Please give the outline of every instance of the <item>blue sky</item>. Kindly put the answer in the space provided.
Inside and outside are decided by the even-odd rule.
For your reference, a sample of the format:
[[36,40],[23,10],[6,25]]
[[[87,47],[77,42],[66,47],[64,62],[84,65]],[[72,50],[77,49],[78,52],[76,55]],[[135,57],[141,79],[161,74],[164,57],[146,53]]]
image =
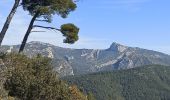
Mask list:
[[[80,40],[73,45],[63,44],[62,41],[63,38],[60,33],[56,33],[52,31],[48,31],[45,33],[31,33],[28,41],[38,41],[47,42],[59,46],[70,48],[88,48],[103,49],[108,48],[111,43],[114,42],[134,47],[139,47],[159,51],[170,54],[170,8],[169,3],[170,5],[170,0],[80,0],[77,10],[69,15],[67,19],[63,19],[54,15],[53,19],[53,23],[49,24],[40,23],[46,26],[54,26],[58,27],[62,24],[71,22],[79,26],[80,30],[79,36]],[[23,11],[21,7],[20,7],[17,12],[4,39],[3,44],[17,44],[21,43],[23,37],[29,23],[31,17],[28,13]],[[10,10],[14,0],[0,0],[0,29],[1,29],[5,19],[8,14]],[[40,28],[36,30],[41,30]]]

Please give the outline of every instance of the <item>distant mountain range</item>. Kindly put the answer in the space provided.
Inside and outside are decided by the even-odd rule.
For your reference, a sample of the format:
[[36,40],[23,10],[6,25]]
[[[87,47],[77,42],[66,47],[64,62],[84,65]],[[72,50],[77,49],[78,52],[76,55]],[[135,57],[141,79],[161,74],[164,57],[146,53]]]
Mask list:
[[[114,42],[111,45],[108,49],[99,50],[101,49],[76,49],[64,48],[52,45],[47,43],[37,42],[28,42],[26,46],[24,52],[24,53],[30,57],[31,57],[39,53],[45,56],[49,57],[53,59],[53,64],[57,72],[62,76],[73,75],[77,75],[90,73],[104,71],[110,71],[115,70],[128,69],[138,67],[145,65],[157,64],[162,65],[170,65],[170,55],[150,50],[143,49],[135,47],[131,47],[125,46]],[[5,45],[0,48],[1,53],[2,52],[17,52],[20,46],[21,45],[13,45],[11,46]]]

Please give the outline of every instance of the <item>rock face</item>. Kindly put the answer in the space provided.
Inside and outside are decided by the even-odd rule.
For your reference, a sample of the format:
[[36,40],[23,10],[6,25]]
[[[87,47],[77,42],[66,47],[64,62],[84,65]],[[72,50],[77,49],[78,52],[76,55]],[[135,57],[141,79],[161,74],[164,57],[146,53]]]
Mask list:
[[[102,50],[86,49],[75,49],[63,48],[55,46],[50,44],[39,42],[28,42],[26,46],[24,53],[30,57],[31,57],[37,54],[41,54],[48,57],[53,59],[53,64],[56,70],[61,76],[74,75],[84,74],[101,71],[107,71],[124,69],[128,69],[137,67],[145,65],[155,64],[166,65],[170,65],[170,57],[169,55],[154,51],[139,48],[135,48],[121,45],[117,43],[112,43],[112,45],[107,49]],[[0,50],[6,52],[13,52],[18,51],[19,47],[19,45],[15,45],[11,46],[1,46]]]

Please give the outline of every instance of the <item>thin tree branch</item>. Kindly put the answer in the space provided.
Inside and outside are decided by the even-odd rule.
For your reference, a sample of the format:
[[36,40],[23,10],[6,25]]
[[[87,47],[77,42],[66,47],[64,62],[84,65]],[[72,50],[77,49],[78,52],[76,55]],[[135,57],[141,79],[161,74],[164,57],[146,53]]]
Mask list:
[[46,22],[50,22],[47,20],[41,20],[37,19],[34,21],[38,21],[43,22],[41,21]]
[[48,29],[56,30],[61,32],[61,30],[53,27],[47,27],[38,25],[34,25],[33,28],[37,27],[41,28]]

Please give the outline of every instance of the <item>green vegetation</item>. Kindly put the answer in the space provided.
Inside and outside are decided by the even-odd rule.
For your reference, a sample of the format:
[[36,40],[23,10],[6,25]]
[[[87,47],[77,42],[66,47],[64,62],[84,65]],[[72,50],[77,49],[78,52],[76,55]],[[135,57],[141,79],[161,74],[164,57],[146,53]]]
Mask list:
[[90,91],[94,94],[97,100],[170,100],[170,67],[157,65],[153,65],[149,66],[146,66],[138,68],[126,70],[107,72],[103,72],[87,75],[78,76],[72,77],[65,77],[64,79],[68,81],[71,84],[75,84],[83,91],[87,93]]
[[[74,86],[70,86],[63,81],[59,79],[57,74],[53,69],[51,65],[51,61],[49,58],[43,57],[40,55],[36,55],[38,56],[31,58],[26,57],[28,56],[17,54],[9,54],[1,56],[2,59],[0,64],[2,65],[1,70],[0,77],[3,81],[1,79],[0,85],[1,83],[0,91],[4,91],[0,93],[0,100],[12,99],[23,100],[87,100],[87,97],[82,93],[80,91],[74,84]],[[6,69],[2,69],[3,67]]]
[[94,96],[90,91],[87,96],[87,99],[90,100],[96,100]]

